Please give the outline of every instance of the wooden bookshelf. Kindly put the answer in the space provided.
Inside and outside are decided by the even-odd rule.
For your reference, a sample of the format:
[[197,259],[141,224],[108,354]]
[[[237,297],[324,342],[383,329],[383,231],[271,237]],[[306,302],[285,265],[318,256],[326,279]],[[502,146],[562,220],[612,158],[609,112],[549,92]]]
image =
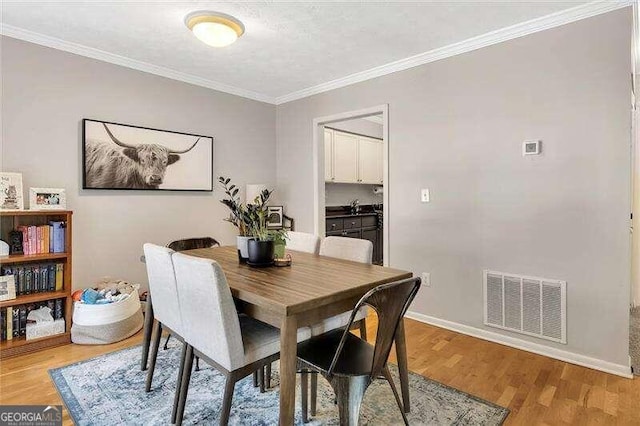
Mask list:
[[63,290],[43,292],[20,295],[16,299],[0,302],[0,308],[40,302],[55,299],[64,299],[64,305],[65,333],[36,339],[26,340],[25,336],[15,337],[13,339],[0,342],[0,359],[2,359],[69,343],[71,342],[70,333],[72,318],[72,301],[71,297],[72,281],[72,211],[66,210],[54,210],[32,211],[0,211],[0,239],[9,242],[8,233],[21,225],[42,225],[47,224],[51,221],[66,221],[65,238],[65,253],[45,253],[29,255],[13,254],[6,256],[0,256],[0,265],[54,262],[63,264]]

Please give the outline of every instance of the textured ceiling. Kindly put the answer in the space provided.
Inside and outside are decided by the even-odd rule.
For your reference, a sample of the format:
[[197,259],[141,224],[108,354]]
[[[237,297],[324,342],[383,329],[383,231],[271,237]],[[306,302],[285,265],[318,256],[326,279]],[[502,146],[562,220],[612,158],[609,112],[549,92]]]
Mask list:
[[[586,2],[411,2],[303,2],[293,3],[261,2],[60,2],[2,1],[2,23],[188,74],[276,98],[294,92],[502,28],[572,7]],[[245,23],[246,33],[234,45],[220,49],[211,48],[200,42],[188,31],[183,22],[185,15],[195,10],[213,10],[233,15]]]

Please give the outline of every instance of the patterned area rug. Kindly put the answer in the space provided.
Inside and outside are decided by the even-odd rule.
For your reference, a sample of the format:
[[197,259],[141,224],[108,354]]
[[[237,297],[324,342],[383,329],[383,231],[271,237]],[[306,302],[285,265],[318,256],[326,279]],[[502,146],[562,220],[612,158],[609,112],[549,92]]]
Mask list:
[[631,364],[635,375],[640,376],[640,306],[635,308],[631,309],[630,322],[630,348]]
[[[176,345],[167,350],[160,350],[151,393],[144,393],[145,372],[140,371],[139,364],[142,349],[138,346],[49,371],[51,376],[74,422],[79,425],[111,425],[120,424],[160,425],[169,423],[179,362],[180,350]],[[409,419],[411,425],[501,425],[510,411],[506,409],[415,374],[410,374],[411,411]],[[276,425],[278,417],[278,370],[274,367],[272,388],[262,394],[253,386],[251,375],[236,384],[229,425]],[[224,377],[202,361],[201,370],[192,374],[184,420],[184,424],[217,424],[223,391]],[[402,424],[402,419],[388,383],[378,379],[368,388],[361,411],[360,425],[391,425]],[[319,378],[317,414],[308,425],[338,425],[338,413],[333,401],[333,392],[325,380]],[[298,379],[296,424],[301,425],[299,378]],[[392,372],[398,384],[396,367],[392,365]]]

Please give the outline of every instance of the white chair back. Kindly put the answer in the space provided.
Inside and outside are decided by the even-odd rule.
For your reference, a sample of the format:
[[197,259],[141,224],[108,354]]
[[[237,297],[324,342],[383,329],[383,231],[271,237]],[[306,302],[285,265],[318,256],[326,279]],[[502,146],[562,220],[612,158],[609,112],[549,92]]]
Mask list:
[[172,255],[174,251],[168,248],[150,243],[146,243],[143,247],[150,291],[155,318],[163,324],[182,337],[184,329],[179,304],[177,288],[172,259]]
[[357,262],[371,264],[372,262],[373,246],[372,242],[367,240],[343,237],[330,236],[323,239],[320,247],[319,254],[323,256],[333,257]]
[[287,234],[288,238],[286,242],[286,247],[291,250],[309,253],[314,254],[318,254],[319,247],[320,243],[320,238],[316,235],[308,233],[300,232],[289,231]]
[[184,339],[193,347],[229,371],[234,370],[244,365],[244,351],[240,325],[236,308],[225,275],[218,263],[211,260],[175,253],[172,257],[174,265],[179,296],[185,328]]

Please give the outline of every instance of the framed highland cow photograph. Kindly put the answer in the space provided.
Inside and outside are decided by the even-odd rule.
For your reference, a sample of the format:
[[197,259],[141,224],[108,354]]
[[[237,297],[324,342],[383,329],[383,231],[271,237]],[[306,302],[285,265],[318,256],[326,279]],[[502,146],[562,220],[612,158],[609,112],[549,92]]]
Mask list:
[[88,119],[83,119],[83,189],[195,191],[213,191],[213,137]]

